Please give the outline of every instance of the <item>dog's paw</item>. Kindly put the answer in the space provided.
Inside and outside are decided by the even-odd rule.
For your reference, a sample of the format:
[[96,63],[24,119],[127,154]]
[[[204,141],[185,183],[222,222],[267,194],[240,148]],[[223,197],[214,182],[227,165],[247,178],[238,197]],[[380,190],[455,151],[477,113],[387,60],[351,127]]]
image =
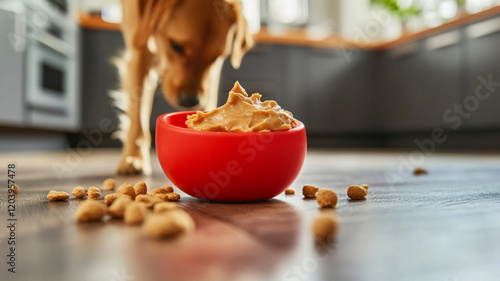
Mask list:
[[123,158],[122,159],[117,168],[117,169],[116,173],[120,175],[132,175],[143,174],[147,175],[150,174],[150,169],[148,169],[147,164],[142,157],[134,156],[127,156]]

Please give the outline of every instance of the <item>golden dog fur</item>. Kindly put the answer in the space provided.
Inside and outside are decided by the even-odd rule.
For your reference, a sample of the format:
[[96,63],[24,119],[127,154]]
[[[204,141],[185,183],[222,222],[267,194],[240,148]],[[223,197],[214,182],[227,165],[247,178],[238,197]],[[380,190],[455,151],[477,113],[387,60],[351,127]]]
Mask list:
[[123,97],[115,97],[124,110],[126,118],[122,118],[121,138],[123,142],[122,156],[117,169],[118,174],[151,174],[150,151],[151,136],[149,130],[149,123],[153,98],[159,78],[161,78],[163,93],[167,101],[175,107],[202,110],[212,109],[216,106],[219,77],[223,61],[232,51],[231,60],[233,67],[238,68],[244,55],[254,45],[243,16],[239,0],[121,0],[123,16],[121,26],[126,48],[120,64],[124,67],[120,69]]

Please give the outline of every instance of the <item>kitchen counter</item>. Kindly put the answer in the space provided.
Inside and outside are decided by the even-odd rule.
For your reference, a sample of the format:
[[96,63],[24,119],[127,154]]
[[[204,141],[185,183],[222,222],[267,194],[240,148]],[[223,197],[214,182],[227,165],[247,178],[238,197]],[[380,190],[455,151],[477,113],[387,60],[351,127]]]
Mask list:
[[[442,32],[496,15],[500,14],[500,6],[493,7],[474,14],[463,14],[451,19],[439,26],[412,32],[406,32],[399,38],[392,40],[384,41],[362,42],[350,40],[343,38],[337,34],[333,34],[324,38],[316,40],[308,36],[306,31],[301,29],[292,29],[282,34],[274,34],[264,27],[260,32],[254,35],[255,41],[259,43],[282,44],[314,47],[323,48],[352,48],[366,50],[385,50],[399,46]],[[104,21],[98,16],[80,12],[78,17],[80,24],[83,28],[105,30],[119,31],[121,25]]]
[[[5,262],[0,275],[3,280],[293,280],[500,280],[500,244],[496,242],[500,234],[500,153],[435,153],[426,159],[424,166],[430,173],[417,177],[408,172],[407,161],[419,160],[409,150],[309,150],[303,170],[293,187],[297,190],[294,196],[279,195],[275,199],[257,203],[237,204],[204,203],[182,193],[179,205],[193,216],[197,225],[194,233],[173,241],[155,241],[144,238],[140,227],[124,225],[121,220],[109,220],[99,223],[75,223],[74,212],[82,200],[72,199],[61,202],[47,202],[46,195],[52,189],[70,192],[74,186],[100,186],[104,179],[112,175],[120,154],[120,150],[95,148],[85,151],[2,153],[3,168],[9,163],[15,163],[15,179],[22,189],[15,197],[16,274],[8,273]],[[302,199],[301,188],[305,183],[335,190],[339,196],[337,208],[328,212],[337,214],[340,220],[340,232],[333,243],[314,243],[310,230],[313,219],[319,212],[316,201]],[[116,177],[118,183],[145,180],[151,189],[169,184],[153,154],[153,176]],[[368,199],[361,201],[348,201],[345,194],[350,184],[370,183]],[[7,194],[4,186],[0,194],[2,224],[7,225]],[[9,235],[5,226],[0,231],[1,251],[5,261],[8,249],[7,239]]]

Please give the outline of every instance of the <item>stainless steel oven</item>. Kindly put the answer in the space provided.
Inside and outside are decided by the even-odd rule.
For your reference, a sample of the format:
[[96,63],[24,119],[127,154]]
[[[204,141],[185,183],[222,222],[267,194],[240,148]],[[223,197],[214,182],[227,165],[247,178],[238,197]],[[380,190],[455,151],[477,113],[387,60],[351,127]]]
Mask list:
[[[55,112],[66,113],[71,108],[70,103],[72,101],[71,92],[74,92],[75,78],[75,69],[74,65],[75,47],[69,44],[66,39],[67,35],[64,26],[47,16],[45,22],[40,20],[43,24],[36,26],[36,30],[32,30],[31,35],[28,37],[26,53],[27,58],[26,73],[26,99],[28,106],[39,110]],[[33,18],[36,18],[36,11],[31,13]],[[45,14],[39,14],[40,17]]]
[[36,40],[33,40],[28,43],[27,54],[27,92],[26,96],[28,105],[32,107],[45,110],[65,112],[68,108],[69,96],[68,92],[70,83],[70,78],[72,77],[70,63],[70,58],[56,50]]

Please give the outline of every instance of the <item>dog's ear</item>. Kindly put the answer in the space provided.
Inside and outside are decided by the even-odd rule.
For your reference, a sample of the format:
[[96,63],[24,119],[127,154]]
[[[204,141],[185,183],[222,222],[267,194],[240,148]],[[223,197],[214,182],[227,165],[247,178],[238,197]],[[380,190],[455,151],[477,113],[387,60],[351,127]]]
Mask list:
[[150,36],[151,36],[158,26],[165,24],[171,14],[173,9],[180,0],[121,0],[122,8],[122,30],[125,39],[125,43],[131,47],[137,48],[141,48],[145,47]]
[[251,33],[249,32],[247,23],[245,18],[243,14],[241,1],[237,0],[230,3],[234,12],[234,18],[236,29],[234,37],[232,50],[231,61],[232,66],[236,69],[240,66],[243,57],[247,51],[251,49],[254,43]]

